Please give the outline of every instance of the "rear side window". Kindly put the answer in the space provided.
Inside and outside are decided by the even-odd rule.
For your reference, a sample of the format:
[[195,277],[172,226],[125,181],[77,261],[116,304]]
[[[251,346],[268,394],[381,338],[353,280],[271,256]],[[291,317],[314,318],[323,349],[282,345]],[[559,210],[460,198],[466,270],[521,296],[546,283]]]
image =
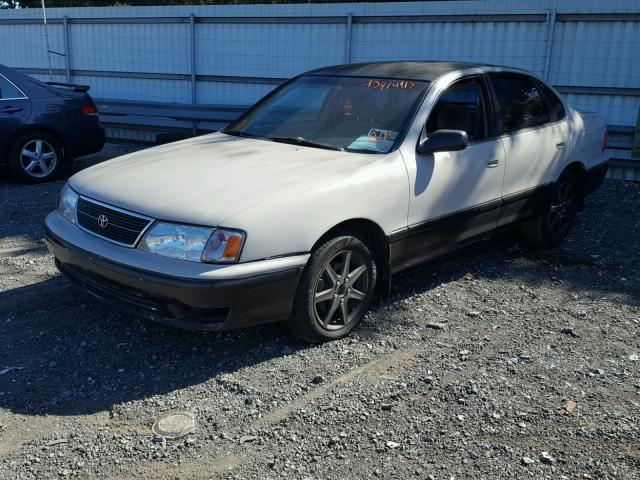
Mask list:
[[561,101],[555,93],[546,85],[541,82],[536,82],[546,99],[548,104],[551,121],[555,122],[563,120],[565,117],[565,111]]
[[543,96],[536,86],[532,78],[525,75],[511,74],[490,74],[499,105],[503,133],[510,132],[525,128],[537,126],[550,122],[550,115],[547,105]]
[[4,78],[5,77],[0,76],[0,99],[7,99],[24,98],[24,95],[12,84]]

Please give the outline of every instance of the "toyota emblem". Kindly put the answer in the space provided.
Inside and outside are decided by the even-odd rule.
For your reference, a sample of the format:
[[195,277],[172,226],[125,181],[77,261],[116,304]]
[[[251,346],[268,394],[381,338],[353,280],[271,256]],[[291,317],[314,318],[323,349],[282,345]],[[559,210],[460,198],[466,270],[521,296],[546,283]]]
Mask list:
[[108,225],[109,221],[108,217],[104,214],[100,214],[97,219],[98,223],[98,225],[102,228],[106,228]]

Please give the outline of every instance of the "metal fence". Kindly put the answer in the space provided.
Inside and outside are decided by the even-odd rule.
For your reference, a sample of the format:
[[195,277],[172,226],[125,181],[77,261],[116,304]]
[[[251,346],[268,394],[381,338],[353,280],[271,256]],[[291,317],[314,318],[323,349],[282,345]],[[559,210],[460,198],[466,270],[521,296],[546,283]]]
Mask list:
[[248,5],[173,7],[132,7],[49,9],[46,35],[41,10],[0,11],[0,62],[46,80],[79,82],[91,85],[91,93],[97,98],[112,135],[147,138],[150,130],[199,127],[207,130],[221,126],[286,78],[307,70],[331,64],[380,60],[456,60],[508,65],[532,70],[557,87],[576,108],[600,112],[622,139],[634,127],[640,104],[640,6],[636,0],[533,0],[518,6],[507,0],[438,2]]

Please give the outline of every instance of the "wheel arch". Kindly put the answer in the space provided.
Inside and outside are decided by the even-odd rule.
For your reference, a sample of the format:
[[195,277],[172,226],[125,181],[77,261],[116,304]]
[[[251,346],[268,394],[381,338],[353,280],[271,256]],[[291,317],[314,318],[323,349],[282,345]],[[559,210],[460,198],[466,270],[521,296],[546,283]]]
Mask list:
[[62,162],[65,163],[69,160],[68,149],[63,137],[54,129],[45,125],[34,124],[30,124],[22,127],[15,132],[8,140],[6,144],[5,151],[3,152],[3,158],[8,158],[17,139],[23,135],[31,133],[41,132],[51,136],[58,141],[62,148],[63,154]]
[[389,294],[391,280],[390,257],[390,251],[389,240],[383,229],[375,222],[369,219],[361,218],[356,218],[343,221],[332,227],[321,236],[312,247],[312,251],[317,248],[329,239],[341,233],[355,233],[367,240],[374,252],[378,276],[377,288],[378,292],[384,295]]

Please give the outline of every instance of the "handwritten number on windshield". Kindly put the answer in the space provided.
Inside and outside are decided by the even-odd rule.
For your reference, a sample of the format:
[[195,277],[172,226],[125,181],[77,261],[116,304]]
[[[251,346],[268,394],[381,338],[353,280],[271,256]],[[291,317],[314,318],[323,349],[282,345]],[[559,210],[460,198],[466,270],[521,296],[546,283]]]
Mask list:
[[362,85],[369,88],[378,89],[381,91],[392,89],[408,90],[414,88],[416,85],[416,83],[411,81],[405,80],[380,80],[372,79],[367,81]]

